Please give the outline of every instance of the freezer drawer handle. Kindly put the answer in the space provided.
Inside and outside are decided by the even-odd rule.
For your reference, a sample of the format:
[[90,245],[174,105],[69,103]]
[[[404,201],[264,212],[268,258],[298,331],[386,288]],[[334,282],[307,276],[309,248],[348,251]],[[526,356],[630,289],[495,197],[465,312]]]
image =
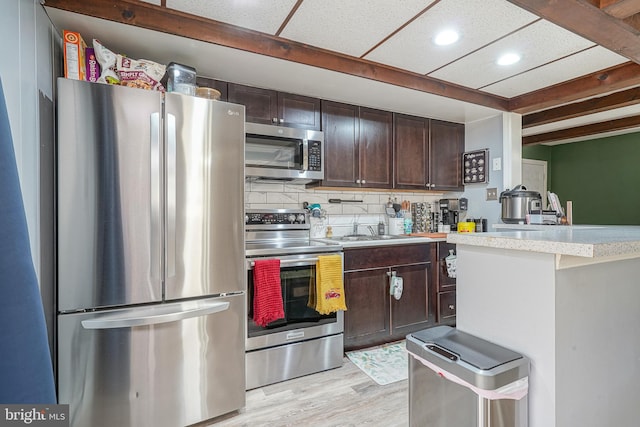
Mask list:
[[227,310],[229,307],[229,302],[210,301],[187,307],[182,304],[165,304],[158,307],[140,309],[135,311],[139,313],[138,315],[128,312],[125,314],[120,313],[116,314],[108,314],[97,318],[84,320],[81,323],[85,329],[104,329],[121,328],[150,325],[173,322],[195,317],[211,314]]

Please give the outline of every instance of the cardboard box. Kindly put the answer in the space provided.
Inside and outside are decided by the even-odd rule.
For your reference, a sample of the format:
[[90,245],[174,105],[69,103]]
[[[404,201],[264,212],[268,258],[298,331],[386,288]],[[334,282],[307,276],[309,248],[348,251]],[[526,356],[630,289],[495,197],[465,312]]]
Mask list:
[[80,80],[85,80],[86,73],[85,54],[86,44],[79,33],[65,30],[63,32],[64,69],[65,78]]
[[100,66],[95,56],[94,49],[92,48],[85,48],[85,60],[86,76],[86,80],[92,82],[96,82],[100,76],[101,70]]

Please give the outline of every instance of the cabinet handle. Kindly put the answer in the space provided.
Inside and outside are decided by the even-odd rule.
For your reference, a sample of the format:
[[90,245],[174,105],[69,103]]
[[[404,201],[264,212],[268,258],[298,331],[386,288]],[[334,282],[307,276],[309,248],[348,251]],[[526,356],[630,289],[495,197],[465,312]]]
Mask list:
[[425,186],[425,187],[429,188],[430,187],[430,183],[426,183]]
[[280,118],[279,121],[279,123],[284,123],[284,119],[282,118]]
[[431,188],[435,188],[436,185],[435,184],[431,184],[430,186]]
[[455,305],[451,304],[447,307],[451,310],[454,310],[455,309]]
[[366,180],[362,180],[361,182],[362,184],[366,184]]
[[278,123],[278,119],[276,118],[272,118],[272,122],[274,123]]
[[360,179],[357,179],[356,182],[358,184],[360,184]]

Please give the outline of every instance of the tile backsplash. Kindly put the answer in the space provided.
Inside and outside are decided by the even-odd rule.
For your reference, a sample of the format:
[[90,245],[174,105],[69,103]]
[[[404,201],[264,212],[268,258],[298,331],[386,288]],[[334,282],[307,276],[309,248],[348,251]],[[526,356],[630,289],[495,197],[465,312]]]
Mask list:
[[[432,203],[443,197],[441,193],[425,193],[370,191],[353,190],[349,191],[308,189],[303,185],[294,184],[245,182],[245,208],[250,209],[284,209],[302,209],[304,202],[320,204],[322,209],[326,212],[326,218],[322,220],[321,227],[331,226],[334,235],[339,236],[352,233],[354,221],[359,224],[359,232],[363,234],[369,233],[367,226],[371,226],[376,231],[379,222],[384,222],[388,231],[388,218],[384,208],[389,199],[397,199],[398,204],[405,199],[413,203],[420,202]],[[352,203],[329,203],[329,199],[362,200],[362,202]]]

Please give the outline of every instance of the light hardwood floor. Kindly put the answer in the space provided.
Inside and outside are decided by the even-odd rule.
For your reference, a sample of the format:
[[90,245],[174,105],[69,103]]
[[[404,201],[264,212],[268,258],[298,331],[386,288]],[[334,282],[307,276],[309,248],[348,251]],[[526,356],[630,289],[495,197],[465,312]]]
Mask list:
[[302,426],[309,427],[408,426],[408,379],[383,386],[377,384],[353,364],[349,359],[345,358],[343,367],[247,391],[246,407],[241,410],[198,425],[199,426],[267,427]]

